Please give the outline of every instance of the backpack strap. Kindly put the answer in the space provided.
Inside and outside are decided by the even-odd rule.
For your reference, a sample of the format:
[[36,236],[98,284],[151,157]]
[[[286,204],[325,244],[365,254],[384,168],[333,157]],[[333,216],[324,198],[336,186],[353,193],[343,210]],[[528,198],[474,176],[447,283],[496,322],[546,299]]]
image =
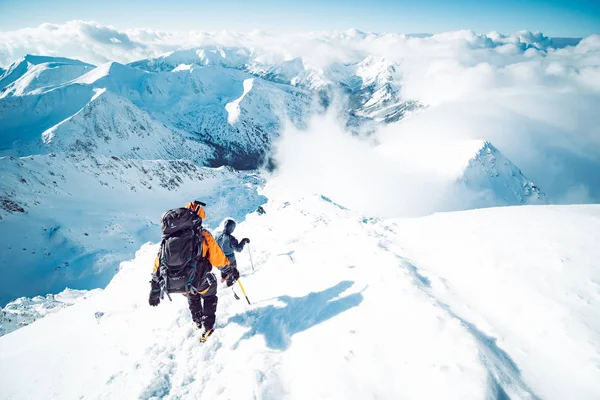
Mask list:
[[166,266],[164,263],[164,254],[163,256],[164,248],[164,243],[167,238],[163,236],[160,246],[159,251],[159,261],[158,276],[158,280],[160,287],[160,296],[161,300],[164,299],[164,295],[166,294],[169,300],[172,301],[172,298],[171,298],[167,288],[168,272],[167,274]]
[[[187,295],[196,295],[199,293],[196,287],[193,285],[194,281],[199,273],[198,268],[198,264],[202,265],[202,254],[203,244],[205,240],[202,226],[200,226],[195,229],[194,242],[193,246],[196,246],[195,256],[189,266],[188,277],[188,281],[186,285],[186,291]],[[205,271],[201,271],[202,274]]]

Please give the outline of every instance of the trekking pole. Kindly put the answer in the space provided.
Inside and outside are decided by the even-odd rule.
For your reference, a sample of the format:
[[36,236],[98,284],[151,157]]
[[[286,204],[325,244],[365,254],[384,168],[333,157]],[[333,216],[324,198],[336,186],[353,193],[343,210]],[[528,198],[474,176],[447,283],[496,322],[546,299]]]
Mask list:
[[240,279],[238,279],[237,282],[238,282],[243,294],[245,297],[249,305],[251,304],[246,293],[244,288],[242,284]]
[[251,266],[253,271],[255,270],[254,267],[252,257],[252,253],[250,248],[250,244],[248,244],[248,249],[250,258]]

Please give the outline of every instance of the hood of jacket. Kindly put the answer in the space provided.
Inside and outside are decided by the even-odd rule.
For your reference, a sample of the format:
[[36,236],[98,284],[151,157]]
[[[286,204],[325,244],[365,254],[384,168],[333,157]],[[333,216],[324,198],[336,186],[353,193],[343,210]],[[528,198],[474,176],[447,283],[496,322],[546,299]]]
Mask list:
[[224,229],[225,233],[230,234],[232,234],[235,229],[236,225],[235,221],[234,221],[230,219],[226,221]]

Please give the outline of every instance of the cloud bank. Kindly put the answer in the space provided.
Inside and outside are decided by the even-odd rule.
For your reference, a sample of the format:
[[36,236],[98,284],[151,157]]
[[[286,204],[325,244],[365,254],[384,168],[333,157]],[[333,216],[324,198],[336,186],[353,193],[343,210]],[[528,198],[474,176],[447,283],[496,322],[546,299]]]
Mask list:
[[43,24],[37,27],[5,32],[0,32],[0,65],[7,65],[28,54],[70,57],[97,64],[109,61],[125,63],[156,56],[170,51],[207,45],[236,46],[251,48],[259,56],[270,56],[272,61],[303,57],[310,66],[323,67],[334,62],[346,63],[359,61],[368,55],[383,56],[395,61],[423,57],[439,59],[456,59],[459,54],[461,62],[473,65],[488,59],[488,52],[479,50],[489,50],[507,62],[523,56],[525,50],[543,50],[554,47],[552,40],[542,34],[525,31],[510,35],[493,32],[483,35],[468,30],[445,33],[423,38],[400,34],[365,33],[355,30],[340,32],[323,31],[300,34],[274,36],[258,30],[246,34],[226,31],[212,32],[191,31],[187,32],[169,32],[138,28],[122,30],[89,21],[70,21],[63,24]]

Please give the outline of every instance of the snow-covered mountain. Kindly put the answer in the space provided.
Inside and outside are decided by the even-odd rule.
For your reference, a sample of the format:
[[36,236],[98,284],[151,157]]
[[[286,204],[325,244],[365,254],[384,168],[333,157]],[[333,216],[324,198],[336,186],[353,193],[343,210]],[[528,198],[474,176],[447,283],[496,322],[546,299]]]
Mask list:
[[200,142],[197,137],[179,129],[169,128],[123,97],[105,89],[96,89],[97,93],[79,112],[42,133],[40,145],[45,152],[84,152],[90,154],[98,154],[137,159],[161,159],[166,160],[183,159],[193,161],[200,165],[209,159],[214,158],[214,149],[207,144]]
[[600,363],[600,276],[595,264],[600,255],[596,240],[600,233],[600,208],[596,206],[535,206],[500,208],[441,214],[417,219],[382,220],[357,214],[322,196],[307,196],[299,200],[267,191],[266,215],[251,214],[235,231],[241,237],[250,236],[254,272],[246,249],[237,259],[251,304],[235,300],[230,289],[220,288],[216,333],[202,346],[197,332],[193,329],[185,297],[177,295],[154,308],[147,305],[149,272],[158,246],[145,244],[132,262],[125,262],[105,290],[0,339],[0,373],[4,395],[12,399],[130,398],[341,399],[387,398],[502,399],[591,399],[599,397]]
[[484,141],[476,141],[468,143],[476,149],[475,155],[469,159],[468,164],[458,180],[459,186],[477,194],[477,198],[473,199],[469,208],[477,208],[493,206],[500,206],[526,204],[549,204],[548,197],[535,184],[526,178],[518,167],[507,158],[495,147],[491,143]]
[[403,100],[400,95],[401,77],[396,68],[398,65],[382,57],[369,56],[360,62],[345,64],[335,63],[325,68],[312,66],[301,57],[282,60],[280,56],[275,54],[256,54],[245,48],[210,46],[204,46],[196,49],[175,51],[154,59],[143,60],[129,64],[134,67],[153,72],[176,71],[182,69],[188,69],[195,65],[202,66],[222,67],[244,71],[269,81],[300,88],[318,94],[321,103],[326,107],[338,91],[348,96],[346,107],[350,126],[359,126],[368,121],[384,122],[388,123],[398,121],[408,114],[422,109],[424,105],[414,100]]
[[242,69],[249,63],[252,53],[250,49],[238,47],[212,46],[204,46],[194,49],[173,51],[156,58],[146,59],[128,64],[134,67],[149,71],[160,72],[166,72],[171,71],[183,65],[192,65],[213,67],[217,66],[229,68]]
[[[154,140],[163,140],[174,148],[183,144],[180,154],[167,149],[172,158],[187,158],[192,153],[197,153],[191,158],[205,165],[229,165],[240,168],[255,168],[263,162],[273,140],[279,133],[285,119],[301,125],[310,114],[311,95],[307,91],[262,80],[244,72],[219,66],[193,67],[166,72],[150,72],[113,62],[90,70],[88,65],[79,70],[79,75],[65,84],[63,78],[42,89],[30,92],[7,91],[0,101],[0,121],[3,127],[0,148],[7,155],[26,155],[38,152],[57,151],[60,142],[48,147],[54,132],[68,130],[83,133],[85,137],[62,133],[73,138],[64,150],[72,150],[73,145],[85,150],[100,147],[112,141],[113,148],[133,125],[136,129],[128,134],[128,145],[120,152],[135,156],[135,149],[140,148],[140,155],[153,153],[143,138],[153,136]],[[22,62],[5,73],[10,78],[13,74],[9,71],[19,69]],[[63,63],[55,69],[65,69],[69,64]],[[153,151],[166,153],[160,146]],[[138,134],[146,128],[146,135]]]

